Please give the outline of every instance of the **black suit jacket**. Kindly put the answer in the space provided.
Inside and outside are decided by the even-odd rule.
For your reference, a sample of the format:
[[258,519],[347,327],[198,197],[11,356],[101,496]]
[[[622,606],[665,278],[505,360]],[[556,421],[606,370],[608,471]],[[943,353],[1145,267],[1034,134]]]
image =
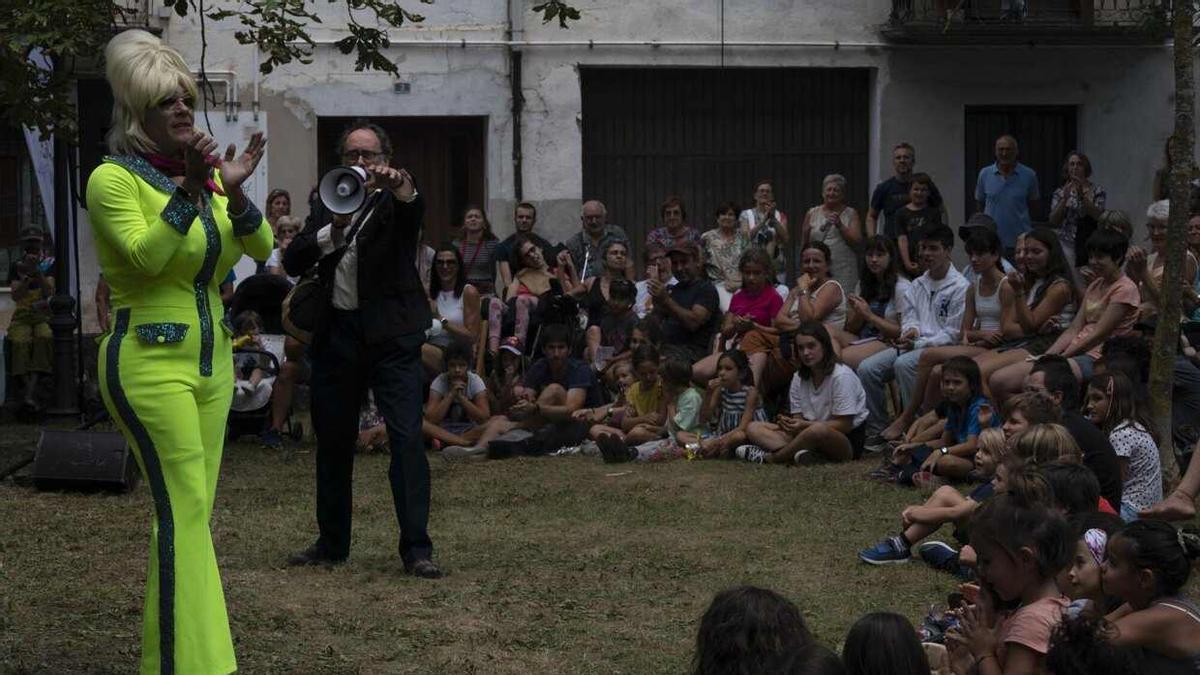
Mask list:
[[[419,194],[411,204],[400,201],[390,191],[382,190],[371,195],[364,208],[374,207],[374,211],[360,227],[356,236],[358,296],[359,310],[366,341],[372,345],[384,343],[402,335],[425,331],[431,322],[430,306],[414,262],[424,209],[423,199]],[[310,213],[305,226],[288,247],[283,256],[283,267],[290,276],[299,276],[317,265],[319,278],[328,288],[332,288],[336,268],[346,251],[345,246],[323,257],[317,241],[317,231],[332,222],[332,216],[317,197],[310,201]],[[314,342],[319,342],[330,322],[325,318],[332,305],[326,305],[325,315],[314,330]]]

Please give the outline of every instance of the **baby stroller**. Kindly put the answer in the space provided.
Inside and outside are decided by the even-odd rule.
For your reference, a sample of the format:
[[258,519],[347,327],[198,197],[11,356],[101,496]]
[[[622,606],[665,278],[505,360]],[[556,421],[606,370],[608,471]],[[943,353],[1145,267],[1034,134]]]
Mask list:
[[[233,441],[244,435],[258,435],[269,425],[271,416],[271,400],[272,386],[279,373],[280,363],[277,353],[282,354],[282,336],[260,335],[259,339],[263,347],[236,348],[233,355],[235,370],[235,392],[227,423],[227,439]],[[303,436],[303,429],[289,412],[280,431],[294,440],[300,440]],[[257,385],[251,384],[252,375],[256,370],[261,371],[261,378]]]

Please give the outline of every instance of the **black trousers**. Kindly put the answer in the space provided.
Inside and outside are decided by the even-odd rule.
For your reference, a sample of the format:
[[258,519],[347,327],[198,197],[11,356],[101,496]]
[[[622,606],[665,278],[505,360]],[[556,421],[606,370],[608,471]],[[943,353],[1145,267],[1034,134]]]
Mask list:
[[317,440],[317,514],[321,545],[330,556],[341,559],[349,554],[351,537],[352,487],[353,464],[360,409],[367,387],[374,393],[375,403],[386,424],[391,450],[389,477],[400,532],[399,553],[407,565],[414,560],[431,557],[432,545],[427,529],[430,506],[430,472],[421,437],[423,371],[420,360],[421,333],[405,335],[381,345],[367,346],[358,311],[333,310],[327,330],[312,346],[312,418]]

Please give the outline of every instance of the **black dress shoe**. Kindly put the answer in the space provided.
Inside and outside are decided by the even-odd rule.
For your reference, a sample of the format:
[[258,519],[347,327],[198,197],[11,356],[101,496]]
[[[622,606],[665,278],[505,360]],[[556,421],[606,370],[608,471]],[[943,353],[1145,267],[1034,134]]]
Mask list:
[[405,572],[409,575],[429,579],[435,579],[440,578],[445,575],[440,568],[428,558],[421,558],[405,564]]
[[302,566],[319,565],[332,566],[344,563],[347,557],[336,557],[331,555],[319,544],[314,544],[309,547],[301,551],[295,553],[288,557],[286,561],[287,566]]

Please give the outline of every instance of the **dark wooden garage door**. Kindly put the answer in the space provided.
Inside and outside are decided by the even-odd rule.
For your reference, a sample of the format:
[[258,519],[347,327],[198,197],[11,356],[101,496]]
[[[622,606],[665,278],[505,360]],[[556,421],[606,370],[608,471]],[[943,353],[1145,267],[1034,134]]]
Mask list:
[[586,67],[581,70],[584,199],[599,198],[608,206],[610,222],[625,226],[639,252],[646,233],[658,224],[658,205],[667,195],[678,194],[686,201],[690,222],[702,231],[714,226],[713,212],[717,205],[730,199],[743,208],[750,206],[753,183],[760,178],[773,178],[777,202],[797,227],[806,209],[820,202],[821,182],[825,174],[840,173],[848,179],[850,204],[865,214],[868,196],[869,77],[866,69],[804,69],[782,68],[711,69],[701,68],[642,69]]

